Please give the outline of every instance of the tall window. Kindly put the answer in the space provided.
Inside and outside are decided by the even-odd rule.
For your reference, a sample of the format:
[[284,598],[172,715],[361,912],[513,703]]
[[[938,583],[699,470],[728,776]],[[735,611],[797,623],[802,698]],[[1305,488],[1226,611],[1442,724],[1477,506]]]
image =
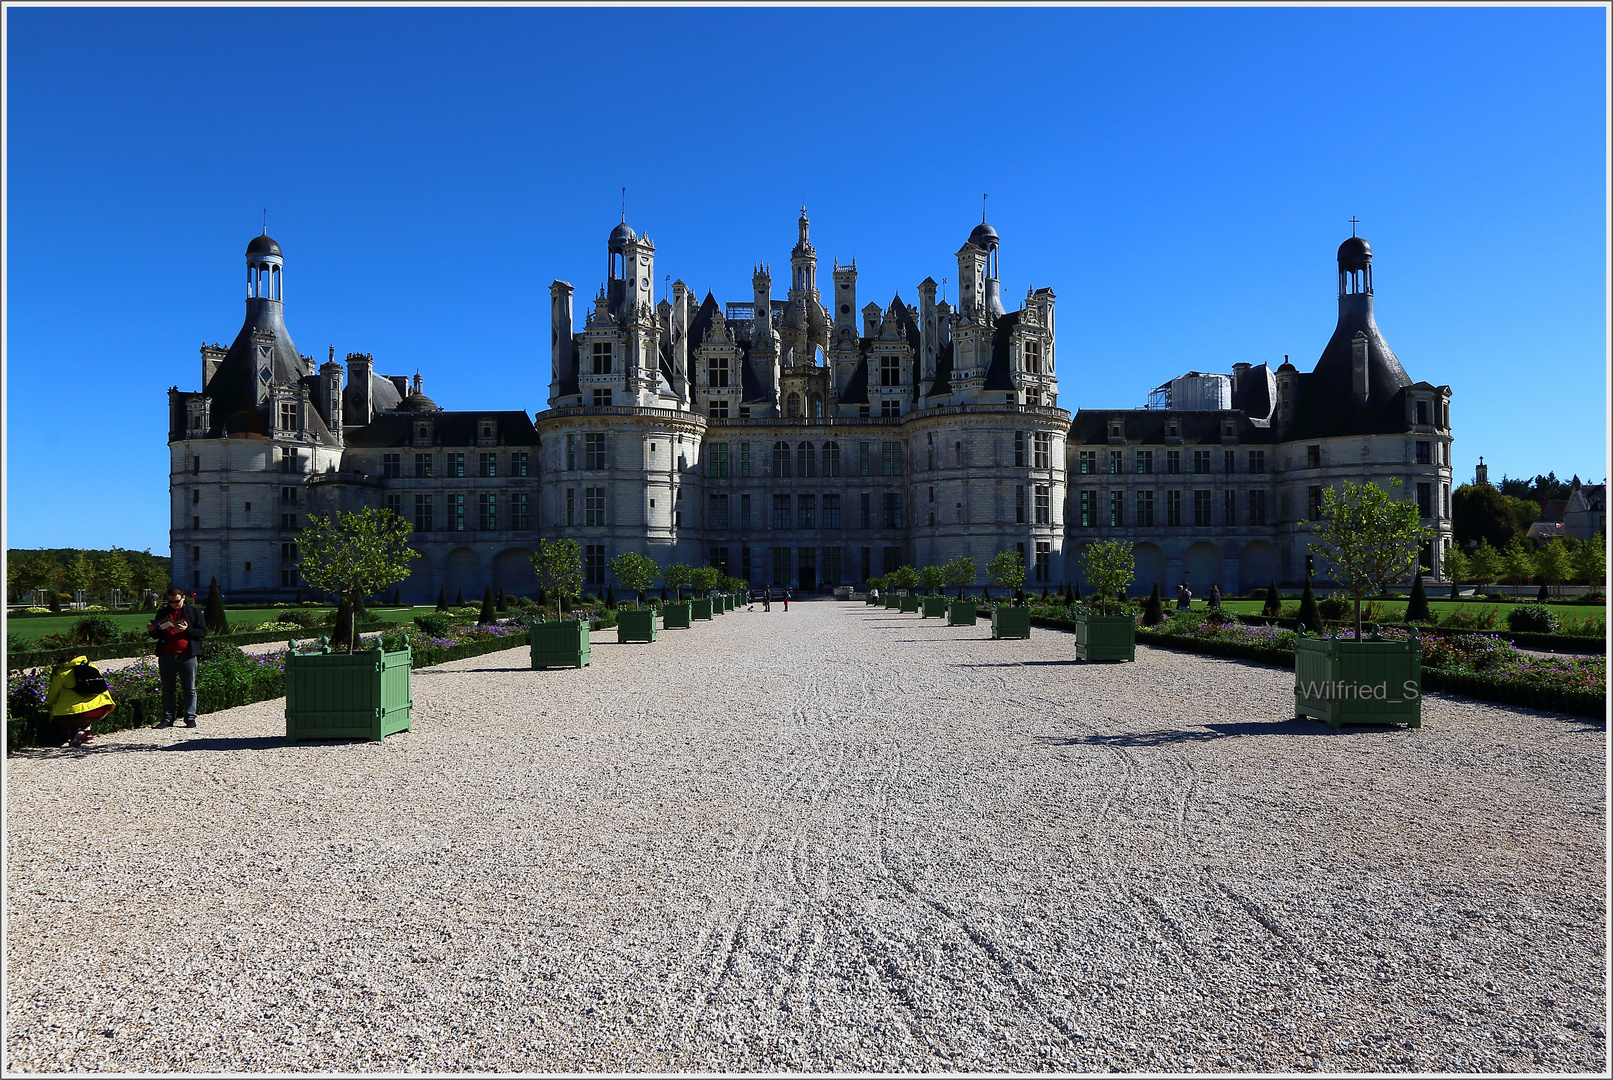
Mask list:
[[599,470],[606,468],[605,441],[606,437],[603,432],[596,433],[585,433],[585,468],[591,470]]
[[1180,526],[1182,522],[1182,499],[1180,490],[1167,490],[1166,495],[1166,526]]
[[280,428],[284,431],[294,431],[298,430],[297,417],[297,405],[293,402],[282,402],[279,407]]
[[749,530],[752,526],[752,513],[751,496],[748,492],[740,495],[740,529]]
[[797,445],[796,452],[796,475],[803,477],[812,477],[816,475],[816,465],[815,448],[811,442],[802,442]]
[[566,449],[565,453],[566,461],[566,468],[573,471],[576,467],[575,438],[575,434],[566,434]]
[[1166,472],[1169,474],[1179,474],[1182,470],[1181,451],[1177,450],[1166,450]]
[[1227,474],[1233,474],[1235,470],[1235,460],[1236,456],[1235,451],[1227,450],[1223,454],[1223,471]]
[[511,457],[511,475],[517,477],[524,477],[529,476],[529,452],[512,452]]
[[729,443],[712,443],[709,448],[710,466],[708,475],[720,478],[727,477],[729,473]]
[[1154,472],[1153,461],[1154,453],[1150,450],[1139,450],[1136,455],[1137,473],[1142,474],[1151,474]]
[[1432,484],[1419,482],[1416,492],[1420,518],[1433,518],[1433,507]]
[[1193,494],[1194,508],[1194,523],[1196,527],[1207,527],[1212,525],[1212,509],[1213,505],[1212,494],[1211,490],[1195,490]]
[[790,496],[786,494],[774,494],[773,499],[773,507],[772,528],[777,529],[788,529],[790,525]]
[[597,544],[585,545],[584,567],[585,571],[585,584],[596,587],[605,585],[605,550],[604,545]]
[[1415,459],[1417,464],[1430,464],[1432,458],[1431,443],[1427,441],[1418,441],[1415,445]]
[[785,547],[772,548],[773,579],[773,586],[788,587],[791,582],[792,549]]
[[718,529],[726,530],[729,526],[729,496],[725,493],[712,493],[709,497],[709,528]]
[[1450,518],[1450,485],[1446,483],[1442,485],[1441,517],[1445,518]]
[[823,498],[823,527],[827,529],[841,529],[841,496],[837,494],[825,494]]
[[478,475],[485,478],[496,477],[497,473],[497,454],[485,452],[479,454]]
[[882,550],[882,573],[888,575],[900,567],[902,563],[902,550],[900,546],[884,546]]
[[495,493],[479,493],[478,498],[478,529],[484,531],[494,531],[497,527],[497,508],[496,501],[497,497]]
[[565,496],[565,521],[567,526],[574,526],[576,518],[575,489],[566,489]]
[[1320,445],[1311,445],[1306,447],[1306,454],[1307,468],[1321,468],[1321,449]]
[[1019,525],[1027,522],[1027,503],[1025,486],[1020,485],[1015,487],[1015,520]]
[[1307,504],[1308,510],[1307,516],[1308,520],[1316,521],[1321,519],[1322,493],[1321,486],[1308,486]]
[[[1098,523],[1097,492],[1093,490],[1082,490],[1079,494],[1079,523],[1081,527],[1095,527]],[[1040,506],[1037,510],[1040,514]]]
[[1224,511],[1225,525],[1230,526],[1236,525],[1237,514],[1236,509],[1236,492],[1228,489],[1224,494]]
[[1265,464],[1265,451],[1261,450],[1250,450],[1248,453],[1248,471],[1251,473],[1263,473],[1266,471]]
[[447,458],[447,476],[453,478],[465,478],[465,453],[448,453]]
[[886,492],[883,496],[883,510],[882,521],[883,527],[889,529],[902,527],[902,506],[900,493],[894,492]]
[[772,476],[777,477],[782,477],[786,478],[790,476],[790,449],[788,443],[783,441],[778,441],[773,445],[772,456]]
[[741,566],[740,577],[747,582],[751,581],[752,577],[752,553],[750,547],[741,547]]
[[871,528],[871,510],[870,506],[871,500],[870,493],[864,491],[860,496],[860,526],[863,530]]
[[1079,466],[1078,470],[1081,475],[1095,474],[1097,470],[1097,463],[1098,451],[1079,451]]
[[800,529],[811,529],[816,528],[816,498],[812,495],[799,495],[797,499],[799,525]]
[[1111,527],[1124,526],[1124,503],[1123,492],[1116,490],[1110,492],[1110,508],[1109,515]]
[[889,476],[902,476],[902,466],[901,443],[893,441],[882,442],[882,475]]
[[416,494],[414,502],[414,530],[420,532],[430,532],[433,528],[433,496],[429,494]]
[[709,386],[723,388],[729,387],[729,358],[725,355],[713,357],[709,362],[708,369],[708,376]]
[[752,475],[751,466],[751,445],[748,442],[740,444],[739,450],[740,454],[739,467],[739,475],[742,477],[748,477]]
[[1024,433],[1016,430],[1013,434],[1014,456],[1014,465],[1016,468],[1025,466],[1026,455]]
[[1211,470],[1211,450],[1194,450],[1193,455],[1193,470],[1195,474],[1208,474]]
[[[1034,496],[1035,524],[1044,525],[1050,524],[1050,485],[1040,484],[1035,486]],[[1096,510],[1097,494],[1094,490],[1092,494],[1094,524],[1096,524]]]
[[823,580],[825,584],[831,586],[837,585],[842,581],[841,550],[838,546],[823,549]]
[[859,445],[859,475],[866,476],[870,475],[870,444],[862,441]]
[[528,494],[524,493],[516,493],[511,496],[510,525],[511,531],[527,531],[530,527],[530,522]]
[[1247,496],[1248,518],[1248,524],[1254,526],[1263,526],[1267,523],[1266,514],[1266,490],[1250,490]]
[[860,550],[860,564],[861,574],[859,580],[866,581],[872,576],[872,562],[871,553],[872,549],[868,547],[862,547]]
[[1117,450],[1110,450],[1108,456],[1109,465],[1108,472],[1113,475],[1117,475],[1123,472],[1123,451]]
[[1049,469],[1050,457],[1051,438],[1049,434],[1044,432],[1036,432],[1033,437],[1033,467],[1039,469]]
[[1137,507],[1136,522],[1137,526],[1150,527],[1154,525],[1154,491],[1141,491],[1136,492],[1136,501]]
[[880,367],[881,385],[887,387],[901,386],[901,357],[894,355],[883,355],[880,360]]
[[612,344],[607,341],[595,341],[592,346],[593,373],[597,375],[607,375],[612,373]]
[[842,473],[842,465],[838,443],[834,441],[828,441],[821,445],[821,475],[825,477],[840,477]]
[[466,526],[465,515],[465,494],[449,494],[446,496],[448,515],[448,527],[450,531],[460,532],[465,530]]
[[400,478],[402,474],[401,459],[401,454],[395,453],[388,453],[383,455],[383,464],[382,475],[386,478]]
[[1026,340],[1023,347],[1024,351],[1025,370],[1028,374],[1037,375],[1041,374],[1041,346],[1039,342],[1034,340]]
[[599,527],[606,525],[606,518],[605,487],[586,487],[584,491],[585,526]]
[[1036,541],[1035,546],[1035,581],[1044,583],[1050,581],[1050,541]]

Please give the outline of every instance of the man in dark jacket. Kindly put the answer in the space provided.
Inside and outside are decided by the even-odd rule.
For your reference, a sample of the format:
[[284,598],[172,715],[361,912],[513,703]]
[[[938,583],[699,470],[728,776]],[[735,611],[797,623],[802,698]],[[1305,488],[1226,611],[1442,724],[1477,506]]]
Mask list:
[[176,716],[175,680],[184,694],[184,722],[187,727],[197,727],[197,706],[196,683],[197,665],[206,631],[205,621],[195,606],[187,601],[183,591],[175,587],[166,592],[166,604],[148,625],[148,632],[157,642],[157,654],[162,698],[163,718],[158,727],[173,727]]

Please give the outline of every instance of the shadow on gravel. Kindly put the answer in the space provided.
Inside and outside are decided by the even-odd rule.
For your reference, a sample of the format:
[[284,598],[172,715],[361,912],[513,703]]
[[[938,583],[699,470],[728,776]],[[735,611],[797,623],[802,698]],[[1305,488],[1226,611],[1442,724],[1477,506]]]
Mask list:
[[990,668],[1036,666],[1100,666],[1091,662],[1074,659],[1066,660],[1024,661],[1000,663],[978,663],[949,665],[953,667],[968,668]]
[[[473,676],[489,673],[509,673],[535,671],[529,666],[511,667],[479,668],[449,670],[435,669],[415,670],[412,677],[419,677],[429,675],[436,677]],[[575,670],[573,669],[558,669],[562,670]]]
[[156,745],[132,743],[106,743],[95,747],[88,753],[95,754],[145,752],[262,750],[282,747],[344,742],[366,742],[370,740],[322,740],[309,744],[288,744],[283,735],[249,737],[211,737],[193,738],[165,745]]
[[[1191,729],[1176,729],[1069,737],[1044,736],[1040,740],[1050,745],[1081,745],[1127,747],[1146,747],[1188,742],[1202,742],[1229,737],[1273,735],[1298,736],[1332,734],[1333,730],[1320,721],[1291,719],[1279,721],[1252,721],[1210,724]],[[1349,726],[1350,732],[1398,732],[1400,728],[1373,726]]]

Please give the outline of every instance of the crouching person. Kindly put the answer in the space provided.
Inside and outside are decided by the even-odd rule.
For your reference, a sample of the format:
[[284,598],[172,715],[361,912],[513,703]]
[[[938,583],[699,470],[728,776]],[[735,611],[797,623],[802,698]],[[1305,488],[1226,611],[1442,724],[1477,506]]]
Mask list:
[[47,736],[53,745],[81,746],[93,740],[93,722],[112,713],[115,707],[107,682],[98,670],[88,662],[87,656],[69,651],[62,654],[60,661],[52,671],[46,702],[49,713],[49,730]]
[[[148,625],[148,632],[156,640],[163,713],[159,727],[172,727],[182,707],[185,726],[196,727],[197,705],[196,684],[197,666],[206,629],[204,618],[177,587],[167,591],[165,606]],[[183,703],[177,700],[175,684],[184,697]]]

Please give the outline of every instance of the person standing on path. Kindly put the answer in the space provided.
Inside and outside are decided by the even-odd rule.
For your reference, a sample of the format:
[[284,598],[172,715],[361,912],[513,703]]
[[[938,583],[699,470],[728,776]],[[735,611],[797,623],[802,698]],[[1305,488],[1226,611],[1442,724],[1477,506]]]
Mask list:
[[1219,610],[1221,606],[1222,593],[1219,587],[1218,583],[1214,583],[1210,592],[1209,599],[1209,607],[1214,610]]
[[167,605],[148,625],[148,632],[156,641],[163,713],[159,727],[173,727],[177,716],[176,680],[184,694],[184,722],[187,727],[197,727],[196,675],[202,640],[206,637],[205,621],[194,605],[187,602],[183,590],[171,587],[166,596]]
[[788,611],[788,607],[790,596],[790,591],[787,589],[782,592],[783,609],[786,613]]
[[764,590],[762,599],[764,612],[770,612],[771,596],[771,589],[769,588]]

